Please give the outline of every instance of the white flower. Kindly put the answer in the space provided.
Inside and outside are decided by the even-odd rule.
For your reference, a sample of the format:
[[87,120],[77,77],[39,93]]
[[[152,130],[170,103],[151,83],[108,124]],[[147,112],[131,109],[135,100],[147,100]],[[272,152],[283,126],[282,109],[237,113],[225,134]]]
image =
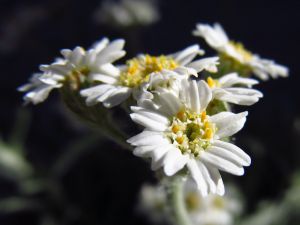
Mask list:
[[273,61],[260,58],[259,56],[251,53],[250,51],[246,50],[242,44],[230,41],[228,37],[223,29],[220,24],[214,24],[213,28],[211,25],[201,24],[197,24],[196,29],[193,33],[195,36],[199,36],[204,38],[207,43],[213,48],[218,51],[221,55],[226,57],[230,59],[234,59],[236,63],[243,65],[245,70],[253,73],[261,79],[266,81],[270,75],[272,78],[283,77],[288,77],[288,68],[284,66],[277,64]]
[[58,83],[51,85],[52,84],[47,84],[41,81],[40,79],[43,74],[41,73],[36,73],[31,77],[28,84],[23,85],[18,88],[18,91],[24,92],[28,92],[23,97],[25,104],[32,102],[33,104],[37,104],[43,102],[48,96],[51,91],[55,88],[59,88],[63,85]]
[[121,27],[126,27],[139,25],[144,26],[151,24],[159,20],[159,13],[156,5],[154,1],[148,0],[121,0],[117,2],[111,1],[104,1],[96,12],[95,17],[96,20],[102,23],[106,23],[108,25],[113,25]]
[[[153,99],[155,94],[158,94],[164,92],[170,92],[178,96],[181,88],[181,81],[188,79],[192,75],[196,75],[190,70],[185,69],[180,71],[177,67],[177,70],[173,71],[169,70],[162,70],[161,72],[155,73],[150,74],[149,82],[142,84],[139,92],[137,92],[139,95],[135,97],[140,105],[144,102]],[[205,70],[213,72],[217,72],[218,57],[211,57],[209,58],[204,58],[190,64],[191,68],[194,68],[193,64],[197,64],[198,70],[200,71]],[[192,72],[193,74],[188,73]]]
[[165,190],[163,186],[161,185],[156,185],[156,186],[148,184],[144,184],[141,189],[139,197],[138,211],[143,214],[147,216],[153,223],[154,224],[160,224],[167,221],[166,209],[167,199]]
[[212,90],[214,100],[217,99],[222,101],[240,105],[251,105],[257,102],[264,95],[259,91],[251,88],[253,85],[258,84],[258,81],[254,79],[248,78],[239,77],[237,73],[232,73],[225,75],[219,79],[213,79],[210,77],[207,78],[207,82],[209,86]]
[[[235,221],[234,220],[243,212],[243,203],[239,192],[234,185],[229,185],[225,195],[221,196],[213,194],[210,194],[204,197],[200,195],[191,179],[186,179],[183,190],[183,198],[188,215],[189,218],[192,224],[203,225],[233,225]],[[138,207],[138,211],[146,215],[152,220],[154,224],[165,224],[168,218],[168,206],[166,189],[161,184],[153,185],[146,184],[142,186]]]
[[193,45],[185,49],[174,54],[166,56],[162,55],[157,57],[148,55],[139,55],[138,57],[128,60],[126,64],[118,67],[118,71],[114,75],[108,74],[101,76],[94,77],[94,80],[102,82],[102,84],[80,91],[82,96],[87,97],[86,101],[87,105],[97,104],[98,102],[102,102],[104,106],[109,108],[117,105],[123,102],[132,94],[137,101],[143,93],[139,93],[145,90],[144,84],[148,83],[152,74],[157,74],[163,71],[170,70],[175,72],[182,76],[186,74],[197,76],[197,73],[203,70],[207,70],[211,72],[216,72],[216,66],[218,63],[218,57],[209,58],[192,61],[198,54],[203,54],[203,52],[198,45]]
[[87,51],[80,47],[77,47],[73,50],[65,49],[61,51],[63,58],[59,58],[53,63],[49,65],[41,65],[40,68],[45,74],[34,75],[33,77],[27,85],[21,87],[19,90],[22,91],[33,90],[26,94],[24,98],[27,102],[31,102],[35,104],[44,101],[47,97],[50,91],[54,88],[59,88],[67,84],[74,90],[78,90],[82,84],[98,76],[102,76],[103,73],[113,76],[117,70],[111,63],[125,55],[125,51],[122,50],[125,41],[121,39],[111,42],[106,38],[104,38]]
[[190,219],[193,224],[202,225],[231,225],[235,224],[234,220],[237,215],[241,213],[242,209],[242,203],[239,198],[237,191],[233,186],[229,186],[225,195],[223,197],[214,194],[210,194],[206,197],[202,197],[195,189],[190,180],[187,180],[184,190],[184,195],[186,204]]
[[209,193],[224,194],[224,185],[218,170],[220,170],[237,175],[243,175],[244,171],[243,166],[250,166],[250,157],[239,148],[231,143],[222,141],[222,138],[229,137],[236,133],[243,127],[246,120],[247,112],[236,114],[229,112],[223,112],[210,116],[206,114],[206,109],[212,98],[212,91],[204,81],[186,81],[182,86],[182,90],[179,97],[167,92],[159,94],[160,107],[156,110],[143,107],[132,107],[133,113],[129,115],[137,123],[145,127],[143,132],[129,139],[128,142],[137,148],[134,149],[134,154],[141,157],[152,157],[152,169],[156,170],[162,167],[164,172],[167,176],[171,176],[175,174],[186,166],[191,176],[195,181],[200,192],[204,196]]

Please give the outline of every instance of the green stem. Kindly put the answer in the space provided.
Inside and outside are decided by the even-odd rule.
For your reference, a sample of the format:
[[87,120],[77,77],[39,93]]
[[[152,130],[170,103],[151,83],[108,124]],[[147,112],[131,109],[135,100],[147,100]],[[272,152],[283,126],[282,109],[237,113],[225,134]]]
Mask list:
[[129,145],[126,143],[127,137],[113,121],[110,117],[111,115],[108,109],[105,108],[98,105],[91,106],[87,106],[84,99],[79,95],[78,91],[73,91],[67,88],[69,87],[65,87],[61,89],[61,95],[64,101],[68,108],[80,118],[89,123],[93,127],[101,129],[96,129],[101,132],[102,135],[117,143],[117,144],[126,149],[131,149]]
[[99,131],[103,134],[102,135],[113,141],[125,149],[130,150],[131,150],[130,145],[126,143],[126,139],[127,139],[125,135],[118,129],[112,124],[105,126],[100,127]]
[[179,176],[176,176],[170,180],[171,183],[167,192],[168,194],[168,201],[175,224],[180,225],[192,225],[192,224],[189,218],[185,203],[184,192],[183,188],[184,186],[184,180],[182,176],[178,175]]

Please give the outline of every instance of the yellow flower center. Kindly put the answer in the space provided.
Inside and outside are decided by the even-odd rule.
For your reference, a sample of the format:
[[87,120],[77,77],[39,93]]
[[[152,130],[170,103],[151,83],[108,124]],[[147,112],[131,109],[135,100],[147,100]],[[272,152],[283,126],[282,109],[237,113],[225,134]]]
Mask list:
[[216,196],[218,195],[214,196],[213,202],[213,206],[217,208],[221,209],[225,208],[225,201],[223,197],[221,196]]
[[253,55],[250,51],[246,49],[242,43],[238,42],[231,41],[229,42],[232,47],[234,47],[234,48],[239,55],[241,55],[244,62],[248,62],[252,60],[253,59]]
[[90,72],[90,69],[87,67],[83,67],[81,68],[77,68],[71,71],[70,72],[66,77],[65,81],[69,86],[72,90],[77,90],[79,89],[81,84],[85,81],[87,77]]
[[210,122],[205,110],[201,114],[191,113],[185,110],[182,110],[177,113],[177,115],[173,117],[169,136],[173,144],[177,145],[177,147],[181,150],[182,154],[192,154],[195,158],[199,156],[200,151],[204,151],[210,145],[214,135],[216,131],[216,125]]
[[149,82],[150,74],[154,72],[159,72],[165,69],[169,70],[173,70],[178,67],[178,64],[173,58],[162,55],[163,56],[154,57],[156,56],[145,55],[145,56],[134,58],[126,62],[127,67],[126,68],[120,75],[119,84],[123,86],[131,87],[131,88],[140,86],[140,85],[145,82]]
[[214,79],[210,77],[207,78],[207,83],[210,88],[213,88],[221,86],[220,85],[218,81],[219,80]]
[[197,193],[195,192],[188,192],[185,198],[185,200],[186,206],[189,211],[195,211],[200,208],[201,203],[200,200],[200,199]]

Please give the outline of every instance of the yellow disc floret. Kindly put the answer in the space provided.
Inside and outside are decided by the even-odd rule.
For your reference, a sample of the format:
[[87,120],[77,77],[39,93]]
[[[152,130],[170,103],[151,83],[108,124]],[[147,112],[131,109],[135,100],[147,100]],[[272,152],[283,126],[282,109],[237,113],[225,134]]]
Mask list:
[[213,88],[221,86],[220,85],[218,81],[218,80],[211,78],[213,77],[208,77],[207,79],[207,83],[210,88]]
[[201,202],[197,192],[188,192],[186,195],[185,200],[186,206],[189,212],[195,211],[199,209],[201,205]]
[[229,45],[232,47],[236,54],[232,55],[227,53],[226,51],[224,52],[219,52],[220,62],[219,70],[222,74],[226,73],[235,72],[239,73],[239,75],[246,77],[250,76],[253,70],[250,64],[249,64],[253,59],[254,57],[252,53],[245,48],[242,43],[231,41],[230,40]]
[[213,202],[213,206],[216,208],[220,209],[224,209],[225,207],[225,201],[224,197],[216,195],[217,196],[214,196]]
[[199,114],[195,113],[191,113],[185,109],[180,111],[172,118],[172,122],[169,137],[173,144],[177,145],[177,147],[181,150],[182,154],[187,154],[187,153],[191,154],[195,157],[198,157],[200,152],[206,150],[210,145],[216,130],[215,124],[211,123],[208,116],[207,116],[205,111]]
[[177,63],[173,58],[162,55],[162,56],[155,57],[155,56],[146,55],[140,57],[134,58],[126,62],[127,67],[126,68],[120,75],[119,84],[123,86],[131,87],[131,88],[140,86],[143,83],[149,81],[150,74],[154,72],[159,72],[165,69],[169,70],[173,70],[178,67]]
[[235,51],[241,56],[242,56],[242,58],[244,62],[248,62],[252,60],[253,59],[253,55],[250,51],[246,49],[242,43],[238,42],[230,41],[230,45],[234,47]]
[[86,80],[88,75],[89,75],[90,71],[90,70],[88,67],[84,66],[82,67],[73,69],[73,70],[69,72],[69,73],[65,78],[65,83],[74,91],[79,89],[81,84]]

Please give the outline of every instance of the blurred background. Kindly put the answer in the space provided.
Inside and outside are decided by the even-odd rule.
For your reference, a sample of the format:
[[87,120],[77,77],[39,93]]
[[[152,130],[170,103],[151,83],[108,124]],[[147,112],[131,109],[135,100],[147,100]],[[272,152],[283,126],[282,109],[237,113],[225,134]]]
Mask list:
[[290,68],[290,78],[271,80],[260,84],[257,88],[264,92],[264,98],[252,107],[240,109],[251,111],[245,128],[237,136],[236,141],[252,158],[252,163],[243,177],[224,176],[225,182],[236,182],[244,197],[245,205],[244,218],[267,215],[280,215],[280,217],[255,224],[300,224],[300,187],[298,174],[300,162],[300,66],[299,62],[300,18],[300,2],[296,0],[277,1],[269,0],[233,1],[169,0],[153,1],[146,7],[130,9],[139,13],[132,18],[126,11],[110,10],[117,1],[100,1],[54,0],[26,1],[0,0],[0,66],[1,70],[0,151],[0,225],[24,224],[39,225],[92,225],[151,224],[145,216],[136,213],[140,187],[144,182],[155,183],[156,180],[147,163],[102,137],[77,120],[64,106],[57,93],[53,92],[46,102],[39,105],[22,107],[22,94],[17,92],[16,88],[25,83],[32,73],[37,72],[39,64],[50,64],[62,48],[72,48],[78,45],[86,47],[105,36],[111,39],[126,38],[127,58],[145,52],[155,55],[175,52],[195,43],[206,49],[208,56],[214,54],[202,40],[190,35],[197,22],[208,23],[220,22],[232,39],[243,42],[247,48],[265,58],[269,58]]

